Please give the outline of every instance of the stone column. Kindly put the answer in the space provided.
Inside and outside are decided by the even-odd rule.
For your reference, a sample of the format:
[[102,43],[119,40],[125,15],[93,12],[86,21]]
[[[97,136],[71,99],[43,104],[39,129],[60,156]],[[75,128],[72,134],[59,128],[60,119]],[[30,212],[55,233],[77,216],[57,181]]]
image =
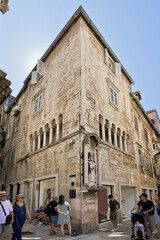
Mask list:
[[102,127],[102,140],[105,141],[105,121],[103,120],[101,125]]
[[35,138],[33,138],[33,151],[35,151]]
[[40,141],[41,143],[40,133],[38,133],[38,149],[40,149]]
[[53,139],[53,129],[52,125],[53,124],[49,125],[50,131],[49,140],[49,144],[51,144]]
[[47,146],[46,145],[46,129],[44,129],[43,138],[43,147]]
[[115,128],[114,135],[114,143],[117,148],[117,130]]
[[127,138],[125,134],[124,141],[124,146],[126,153],[127,151]]
[[110,145],[112,143],[111,138],[111,127],[112,126],[108,125],[108,138]]
[[88,185],[88,145],[87,142],[84,146],[84,185]]
[[101,145],[99,145],[98,150],[98,181],[97,182],[100,187],[102,185],[102,181],[101,176],[102,176],[101,169]]
[[33,193],[33,181],[29,182],[29,202],[28,200],[29,206],[28,205],[30,212],[32,212],[32,207]]

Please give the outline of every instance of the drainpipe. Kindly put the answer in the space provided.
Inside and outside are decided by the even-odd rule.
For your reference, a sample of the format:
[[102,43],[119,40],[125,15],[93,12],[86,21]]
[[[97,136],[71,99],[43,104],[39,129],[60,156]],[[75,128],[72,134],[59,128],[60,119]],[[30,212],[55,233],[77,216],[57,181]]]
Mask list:
[[8,157],[6,163],[6,171],[5,178],[5,182],[4,187],[5,185],[5,191],[6,189],[8,174],[8,168],[10,157],[11,148],[13,136],[14,129],[15,123],[15,114],[10,117],[14,116],[13,117],[13,122],[11,132],[10,143],[9,144]]

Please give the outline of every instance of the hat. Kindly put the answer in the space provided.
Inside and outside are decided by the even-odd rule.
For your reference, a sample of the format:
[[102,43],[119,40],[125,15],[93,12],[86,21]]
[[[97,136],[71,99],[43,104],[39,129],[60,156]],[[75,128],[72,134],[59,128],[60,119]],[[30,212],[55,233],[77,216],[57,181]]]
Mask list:
[[18,194],[16,197],[16,199],[19,198],[24,198],[26,197],[22,194]]
[[7,196],[7,193],[4,191],[0,191],[0,196]]

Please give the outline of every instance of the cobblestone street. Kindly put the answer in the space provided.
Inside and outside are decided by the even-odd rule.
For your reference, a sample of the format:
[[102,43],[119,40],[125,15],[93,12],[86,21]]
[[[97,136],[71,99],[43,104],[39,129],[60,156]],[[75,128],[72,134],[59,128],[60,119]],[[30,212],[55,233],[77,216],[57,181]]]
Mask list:
[[[110,222],[107,224],[107,228],[102,228],[93,232],[93,233],[87,234],[83,234],[70,238],[66,236],[68,235],[65,236],[65,240],[69,239],[90,240],[104,240],[102,239],[111,240],[115,240],[119,239],[124,240],[130,240],[131,238],[131,225],[130,220],[126,220],[128,221],[125,221],[121,224],[119,224],[119,231],[113,233],[111,232],[112,226]],[[57,226],[56,230],[55,228],[57,235],[51,236],[49,235],[50,231],[50,226],[45,226],[45,227],[40,224],[36,225],[34,223],[30,223],[27,221],[23,229],[23,240],[50,240],[54,239],[56,240],[63,239],[61,235],[60,230]],[[12,229],[10,225],[6,231],[5,235],[4,233],[5,240],[11,240]],[[151,238],[156,240],[160,239],[160,229],[158,233],[159,234],[154,234],[154,238]],[[67,233],[68,232],[66,229],[66,235]]]

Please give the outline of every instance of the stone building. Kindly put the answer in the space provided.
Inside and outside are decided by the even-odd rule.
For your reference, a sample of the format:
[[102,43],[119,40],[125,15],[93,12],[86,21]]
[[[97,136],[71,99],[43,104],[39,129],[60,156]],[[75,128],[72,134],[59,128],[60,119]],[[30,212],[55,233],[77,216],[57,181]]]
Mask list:
[[9,86],[10,86],[11,82],[7,79],[6,78],[7,74],[4,71],[0,70],[0,158],[2,153],[2,148],[4,147],[5,141],[5,133],[6,135],[5,126],[5,105],[4,103],[6,100],[10,95],[12,91]]
[[[66,199],[70,202],[73,214],[73,228],[82,232],[87,232],[104,225],[108,219],[107,200],[107,195],[112,193],[121,204],[120,215],[125,216],[130,209],[137,202],[138,196],[141,192],[147,192],[149,196],[156,195],[160,182],[154,171],[154,166],[158,177],[159,169],[154,157],[152,139],[158,139],[159,133],[150,120],[139,101],[140,94],[132,93],[131,86],[134,82],[81,6],[75,13],[24,81],[24,85],[16,98],[16,102],[7,112],[7,140],[4,150],[1,172],[0,184],[3,185],[6,178],[6,188],[13,198],[17,193],[22,192],[26,195],[26,200],[31,211],[44,203],[47,189],[51,189],[52,195],[64,194]],[[9,143],[11,145],[10,154],[8,154]],[[13,139],[11,143],[11,133],[13,133]]]

